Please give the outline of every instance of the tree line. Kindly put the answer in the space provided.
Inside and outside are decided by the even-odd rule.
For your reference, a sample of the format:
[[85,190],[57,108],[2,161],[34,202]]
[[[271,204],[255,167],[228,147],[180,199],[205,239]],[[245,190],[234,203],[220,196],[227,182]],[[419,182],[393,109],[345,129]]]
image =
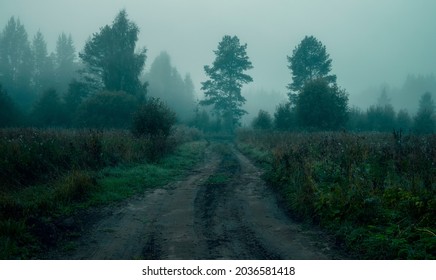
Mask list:
[[[128,18],[125,10],[120,10],[111,25],[105,26],[91,36],[77,58],[71,35],[61,34],[58,39],[55,52],[49,55],[43,34],[38,31],[30,44],[23,24],[12,16],[0,35],[0,126],[11,126],[20,124],[43,126],[77,126],[105,128],[125,128],[137,123],[138,116],[154,116],[158,119],[174,122],[178,119],[204,130],[222,130],[233,132],[240,124],[241,117],[247,113],[243,108],[246,99],[241,93],[242,87],[254,80],[247,73],[253,66],[247,54],[247,44],[242,44],[237,36],[224,36],[218,45],[213,63],[203,67],[208,79],[202,83],[201,89],[205,97],[196,104],[193,84],[188,74],[183,78],[171,64],[169,55],[163,51],[153,62],[149,73],[142,75],[147,57],[147,49],[137,47],[139,27]],[[396,114],[388,104],[370,107],[365,113],[348,105],[348,93],[337,84],[337,76],[331,73],[332,60],[321,42],[313,36],[306,36],[287,58],[293,81],[287,86],[289,99],[287,103],[278,105],[273,119],[266,111],[260,111],[252,126],[261,129],[298,130],[370,130],[413,129],[418,132],[431,133],[435,130],[434,103],[430,92],[422,96],[418,113],[413,119],[404,110]],[[159,118],[155,113],[141,112],[141,110],[153,110],[172,115]],[[23,115],[27,115],[27,123],[22,121]],[[153,106],[145,106],[149,99]],[[163,127],[167,125],[157,123]]]

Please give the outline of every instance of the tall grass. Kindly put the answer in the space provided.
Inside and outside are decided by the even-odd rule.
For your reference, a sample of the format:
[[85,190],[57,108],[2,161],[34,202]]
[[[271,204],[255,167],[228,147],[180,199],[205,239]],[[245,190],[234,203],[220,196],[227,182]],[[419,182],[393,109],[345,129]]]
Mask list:
[[278,191],[284,199],[288,208],[294,217],[316,223],[333,232],[339,245],[343,245],[358,258],[381,259],[436,259],[436,135],[420,136],[395,134],[301,133],[263,133],[248,131],[241,131],[238,137],[240,146],[248,150],[255,150],[254,155],[262,155],[261,160],[268,163],[267,179]]
[[[133,137],[130,132],[122,130],[106,130],[102,131],[90,130],[27,129],[0,129],[0,259],[17,258],[30,258],[56,243],[62,233],[62,219],[82,207],[125,198],[141,190],[146,186],[168,181],[179,173],[174,166],[167,163],[166,156],[182,143],[198,139],[200,136],[199,131],[177,126],[169,137]],[[201,156],[186,147],[183,152],[190,163]],[[148,171],[158,166],[158,161],[163,166],[161,174],[152,174]],[[189,164],[176,157],[180,169],[187,168]],[[112,174],[111,168],[117,170],[119,174]],[[131,169],[137,171],[134,175],[130,174]],[[117,178],[122,180],[117,183]]]

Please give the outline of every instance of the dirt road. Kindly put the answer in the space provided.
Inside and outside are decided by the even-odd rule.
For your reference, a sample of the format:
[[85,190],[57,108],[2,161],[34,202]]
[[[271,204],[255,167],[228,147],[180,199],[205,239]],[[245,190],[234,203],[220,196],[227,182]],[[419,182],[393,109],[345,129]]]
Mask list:
[[57,252],[54,257],[58,259],[330,259],[339,257],[319,232],[305,229],[290,219],[278,206],[273,192],[269,189],[261,178],[261,171],[230,144],[213,144],[207,148],[203,163],[182,180],[157,189],[146,192],[143,196],[130,199],[121,205],[100,210],[99,219],[88,227],[69,252]]

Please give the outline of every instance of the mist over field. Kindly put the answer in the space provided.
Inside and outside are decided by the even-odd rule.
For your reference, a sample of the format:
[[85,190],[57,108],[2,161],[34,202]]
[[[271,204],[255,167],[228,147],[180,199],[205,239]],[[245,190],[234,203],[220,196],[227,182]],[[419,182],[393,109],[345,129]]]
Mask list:
[[[49,52],[54,51],[57,36],[62,32],[72,35],[77,52],[81,51],[87,39],[102,26],[111,22],[119,9],[126,9],[130,19],[136,23],[140,30],[137,46],[148,48],[145,71],[149,70],[154,59],[163,51],[168,52],[174,65],[182,75],[190,73],[197,97],[202,98],[200,82],[206,79],[202,66],[212,63],[216,44],[224,34],[236,35],[248,45],[247,52],[254,66],[249,72],[254,82],[242,89],[246,98],[254,103],[251,92],[260,90],[273,91],[279,96],[286,98],[286,85],[292,81],[286,58],[305,35],[312,35],[322,41],[333,61],[332,72],[338,76],[338,84],[350,93],[350,104],[366,110],[370,105],[375,104],[383,86],[389,86],[389,95],[396,110],[406,108],[412,114],[417,111],[419,96],[426,91],[434,91],[436,87],[434,78],[436,59],[434,52],[436,48],[436,20],[433,13],[436,8],[436,2],[427,0],[409,1],[384,0],[380,1],[344,1],[340,0],[328,1],[317,0],[303,1],[275,0],[271,1],[245,0],[204,1],[198,0],[176,1],[172,0],[152,1],[88,1],[84,0],[70,1],[43,0],[38,1],[14,0],[0,0],[0,26],[4,27],[11,16],[18,17],[26,28],[30,39],[39,30],[45,35]],[[409,75],[431,79],[426,88],[414,87],[405,89]],[[261,109],[260,105],[248,108],[251,114],[257,113],[254,108]]]
[[[0,0],[0,259],[414,259],[436,259],[436,16],[436,1],[426,0],[270,0],[184,0],[74,0]],[[295,275],[295,268],[280,269],[280,275]],[[259,275],[248,270],[243,275]]]

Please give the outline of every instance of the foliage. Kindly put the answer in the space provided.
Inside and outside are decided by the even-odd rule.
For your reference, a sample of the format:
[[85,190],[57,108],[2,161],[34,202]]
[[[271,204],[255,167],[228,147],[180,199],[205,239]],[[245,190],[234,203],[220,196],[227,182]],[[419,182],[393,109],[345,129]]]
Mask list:
[[305,133],[268,133],[241,131],[238,138],[240,145],[263,152],[263,163],[268,162],[267,171],[265,177],[284,199],[291,214],[296,218],[313,222],[332,232],[336,238],[337,244],[344,246],[355,258],[364,259],[436,259],[436,247],[435,238],[436,226],[434,218],[436,214],[436,171],[434,163],[436,156],[436,135],[420,136],[405,136],[400,133],[387,134]]
[[161,136],[165,138],[170,134],[172,126],[175,124],[176,120],[175,113],[162,101],[158,98],[152,98],[154,97],[148,99],[146,103],[139,108],[135,113],[133,117],[133,124],[132,131],[134,135],[138,137],[148,135],[153,136]]
[[77,68],[76,61],[76,53],[73,41],[71,34],[67,36],[65,33],[61,33],[58,37],[56,44],[55,60],[55,64],[56,72],[55,70],[56,88],[61,92],[67,91],[67,87],[71,80],[75,77],[75,73]]
[[272,129],[273,125],[273,120],[270,114],[267,112],[263,110],[259,110],[258,115],[254,118],[252,122],[252,126],[254,129],[267,130]]
[[2,74],[0,77],[0,81],[7,90],[14,101],[26,111],[30,108],[35,96],[31,91],[31,83],[33,67],[33,62],[32,53],[26,30],[19,20],[11,17],[0,36],[0,73]]
[[1,83],[0,86],[0,127],[4,127],[13,126],[19,124],[20,120],[20,113],[18,109],[15,104],[6,91],[6,90],[3,89]]
[[64,126],[66,122],[66,116],[64,108],[64,104],[62,103],[56,90],[52,89],[46,90],[36,102],[32,111],[31,114],[33,124],[37,126],[51,126],[49,127],[58,126]]
[[131,121],[131,116],[138,106],[138,100],[133,96],[121,91],[116,92],[105,91],[95,94],[85,99],[78,109],[77,116],[76,125],[80,127],[101,128],[129,128]]
[[137,193],[141,193],[147,188],[164,185],[185,172],[202,158],[205,144],[201,142],[187,142],[199,137],[193,129],[178,128],[170,141],[164,142],[175,146],[165,150],[169,151],[178,146],[173,155],[159,154],[160,163],[150,163],[150,155],[156,156],[156,144],[152,138],[135,138],[127,131],[50,130],[30,129],[0,129],[0,259],[5,259],[45,257],[44,252],[58,241],[63,241],[64,235],[79,228],[76,222],[65,225],[65,219],[80,220],[83,209],[91,206],[105,204],[123,199]]
[[336,84],[336,75],[329,75],[331,68],[331,64],[332,60],[330,59],[325,46],[313,36],[306,36],[294,50],[291,57],[287,57],[289,65],[288,66],[292,73],[292,83],[288,85],[288,89],[291,91],[290,96],[291,102],[293,102],[293,97],[292,92],[297,92],[301,91],[306,83],[312,80],[322,78],[330,84]]
[[189,75],[186,75],[184,79],[179,73],[176,68],[172,66],[170,57],[167,52],[162,52],[153,62],[147,75],[146,78],[149,84],[148,91],[148,96],[157,97],[166,102],[169,107],[174,110],[179,120],[186,121],[192,118],[195,104],[194,97],[194,88],[193,83]]
[[136,43],[138,39],[139,29],[136,24],[128,19],[126,11],[122,10],[117,15],[111,26],[107,25],[100,29],[99,33],[94,33],[91,39],[87,41],[83,51],[79,55],[84,64],[85,69],[82,73],[84,80],[92,87],[98,91],[104,89],[111,91],[124,91],[130,94],[141,96],[145,95],[145,87],[139,82],[139,76],[143,69],[146,57],[146,48],[142,49],[139,53],[135,53]]
[[385,132],[392,131],[396,126],[395,122],[396,120],[396,115],[393,106],[389,104],[382,106],[381,105],[375,106],[371,106],[367,111],[367,120],[366,129],[370,131],[380,131]]
[[297,120],[300,126],[308,128],[312,128],[324,130],[336,130],[345,127],[348,116],[348,94],[343,90],[339,89],[336,85],[330,86],[325,79],[318,79],[309,81],[305,84],[297,98],[295,107]]
[[422,134],[435,133],[436,124],[435,105],[431,93],[427,92],[422,95],[420,100],[418,113],[415,117],[414,122],[414,129],[416,133]]
[[398,112],[396,119],[396,129],[399,130],[408,131],[411,129],[412,125],[412,120],[408,112],[406,112],[408,111],[403,109]]
[[202,105],[213,105],[213,108],[219,118],[222,119],[224,125],[228,130],[233,131],[234,127],[238,125],[240,119],[246,112],[240,107],[245,103],[245,99],[241,94],[241,89],[244,84],[252,82],[252,78],[243,72],[253,68],[252,63],[250,62],[246,52],[247,45],[241,45],[238,36],[233,37],[226,35],[218,45],[218,49],[214,52],[216,56],[215,60],[211,66],[205,66],[204,69],[209,80],[202,82],[202,89],[205,95],[205,99],[199,102]]
[[40,93],[45,90],[49,88],[54,86],[54,57],[49,55],[47,49],[47,45],[43,35],[39,30],[34,37],[31,48],[32,46],[33,62],[34,60],[32,79],[33,84],[33,88],[35,92]]
[[296,123],[295,110],[292,109],[290,103],[282,103],[277,106],[274,115],[274,128],[280,131],[289,131],[295,128],[296,127]]

